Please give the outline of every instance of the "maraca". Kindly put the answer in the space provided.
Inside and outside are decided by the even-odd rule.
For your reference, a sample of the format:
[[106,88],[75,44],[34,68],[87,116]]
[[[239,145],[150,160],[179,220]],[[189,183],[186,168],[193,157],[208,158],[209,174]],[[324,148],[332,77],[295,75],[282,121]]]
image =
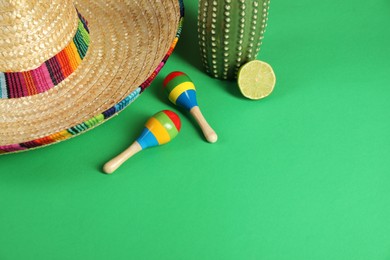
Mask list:
[[140,135],[133,144],[120,154],[105,164],[103,168],[103,171],[108,174],[112,173],[128,159],[138,152],[147,148],[156,146],[164,144],[172,140],[179,132],[181,127],[181,123],[180,119],[178,115],[172,111],[168,110],[164,110],[159,112],[154,115],[146,122],[145,127]]
[[204,135],[208,142],[213,143],[217,141],[218,137],[214,130],[213,130],[205,119],[200,110],[197,102],[195,86],[189,77],[185,73],[176,71],[169,74],[165,79],[163,83],[163,87],[168,94],[168,98],[173,104],[178,105],[188,110],[195,119],[199,125]]

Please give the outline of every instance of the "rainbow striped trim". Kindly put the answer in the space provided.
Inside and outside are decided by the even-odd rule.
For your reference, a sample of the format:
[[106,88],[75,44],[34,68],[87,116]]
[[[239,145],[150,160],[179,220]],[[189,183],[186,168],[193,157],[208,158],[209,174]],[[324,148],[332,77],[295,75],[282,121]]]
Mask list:
[[0,98],[8,99],[13,98],[19,98],[38,94],[47,91],[60,83],[75,71],[87,53],[90,42],[89,31],[86,20],[78,13],[79,18],[78,25],[75,35],[72,41],[61,51],[58,54],[46,61],[37,68],[32,70],[21,72],[0,72]]
[[51,144],[68,139],[99,125],[109,118],[121,111],[139,97],[140,94],[150,85],[153,80],[157,75],[165,64],[175,48],[182,31],[182,27],[184,16],[184,7],[183,0],[178,0],[180,7],[180,17],[178,30],[175,38],[170,48],[160,64],[152,74],[134,91],[128,96],[117,104],[109,109],[87,121],[70,128],[48,136],[27,142],[12,145],[0,146],[0,154],[11,153],[38,147]]

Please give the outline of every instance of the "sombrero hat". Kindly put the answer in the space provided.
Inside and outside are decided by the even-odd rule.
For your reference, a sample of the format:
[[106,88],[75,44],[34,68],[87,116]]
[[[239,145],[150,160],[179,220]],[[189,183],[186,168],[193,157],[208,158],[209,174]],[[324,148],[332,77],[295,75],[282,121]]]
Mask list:
[[27,150],[58,142],[82,133],[100,124],[122,110],[138,97],[150,84],[164,65],[174,48],[180,34],[183,14],[183,0],[6,0],[1,0],[0,5],[0,153],[6,153]]

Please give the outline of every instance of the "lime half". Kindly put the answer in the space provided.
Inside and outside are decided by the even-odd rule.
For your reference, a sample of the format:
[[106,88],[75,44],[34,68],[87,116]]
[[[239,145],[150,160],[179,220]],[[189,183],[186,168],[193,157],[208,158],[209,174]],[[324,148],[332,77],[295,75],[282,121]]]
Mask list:
[[268,63],[257,60],[254,60],[247,63],[241,67],[238,73],[238,85],[241,92],[247,98],[256,100],[261,99],[268,96],[273,90],[275,85],[276,79],[274,72],[272,68]]

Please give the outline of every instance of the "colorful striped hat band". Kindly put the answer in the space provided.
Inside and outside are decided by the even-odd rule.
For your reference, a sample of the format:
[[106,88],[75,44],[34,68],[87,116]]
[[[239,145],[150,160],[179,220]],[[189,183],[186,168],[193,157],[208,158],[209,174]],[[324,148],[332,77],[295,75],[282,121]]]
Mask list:
[[89,31],[87,26],[87,22],[78,11],[78,24],[77,29],[72,41],[62,50],[58,54],[42,63],[38,68],[21,72],[0,72],[0,98],[19,98],[42,93],[52,88],[60,83],[75,71],[87,53],[90,42]]
[[[175,48],[181,34],[184,12],[183,0],[166,0],[162,1],[148,0],[34,0],[28,1],[0,0],[0,154],[12,153],[34,149],[66,140],[92,129],[116,115],[133,102],[148,88],[166,63]],[[152,141],[163,142],[174,134],[173,130],[157,139]],[[131,119],[122,118],[131,124]],[[139,129],[137,124],[134,129]]]

